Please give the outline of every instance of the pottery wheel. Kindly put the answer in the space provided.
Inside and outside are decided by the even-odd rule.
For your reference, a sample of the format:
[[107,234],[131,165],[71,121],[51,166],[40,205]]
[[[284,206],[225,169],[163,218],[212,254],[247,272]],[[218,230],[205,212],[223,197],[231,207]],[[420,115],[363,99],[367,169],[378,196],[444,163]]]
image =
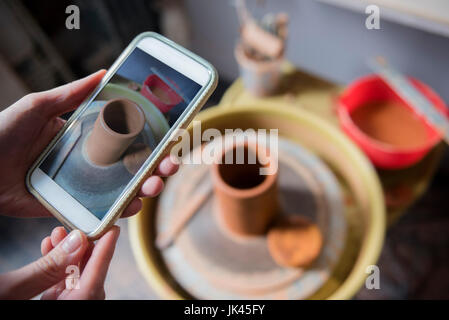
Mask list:
[[[342,198],[338,183],[331,171],[322,161],[297,144],[279,137],[279,195],[283,214],[299,214],[307,217],[318,225],[323,236],[323,247],[317,260],[307,269],[279,267],[269,255],[265,236],[240,238],[230,234],[219,222],[214,212],[214,201],[209,165],[185,165],[180,168],[178,174],[168,180],[165,191],[160,197],[156,214],[156,223],[157,233],[165,232],[176,218],[175,214],[179,214],[199,188],[210,188],[209,194],[201,207],[181,232],[172,246],[162,251],[162,255],[169,270],[179,283],[196,298],[213,299],[246,299],[250,298],[271,299],[277,298],[292,299],[302,299],[312,294],[327,281],[343,249],[346,230]],[[200,152],[199,147],[192,152]]]
[[[95,101],[91,105],[82,118],[73,125],[71,133],[65,137],[58,145],[58,152],[53,152],[49,155],[48,162],[44,162],[50,175],[60,186],[75,198],[84,206],[101,219],[121,193],[125,187],[133,177],[124,165],[122,160],[112,165],[103,167],[95,165],[88,160],[85,149],[85,143],[90,134],[100,110],[107,101]],[[155,148],[156,144],[153,134],[147,122],[144,128],[132,145],[143,143],[153,149]]]

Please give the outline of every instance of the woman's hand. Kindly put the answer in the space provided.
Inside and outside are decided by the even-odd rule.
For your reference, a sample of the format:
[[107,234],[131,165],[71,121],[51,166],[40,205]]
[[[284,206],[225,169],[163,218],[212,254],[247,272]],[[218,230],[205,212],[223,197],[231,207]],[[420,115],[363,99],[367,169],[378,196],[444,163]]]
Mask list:
[[[46,208],[37,201],[27,190],[25,184],[25,179],[27,171],[64,124],[64,120],[60,118],[61,115],[77,108],[81,103],[95,88],[100,82],[106,71],[102,70],[85,78],[63,86],[44,92],[29,94],[5,110],[0,113],[0,174],[1,178],[0,187],[0,214],[18,217],[38,217],[51,216]],[[168,176],[174,174],[178,168],[168,157],[161,161],[155,175],[145,181],[140,190],[139,197],[153,197],[159,194],[163,188],[163,182],[160,176]],[[142,206],[139,198],[135,198],[121,216],[129,216],[138,212]]]
[[[77,230],[73,231],[68,235],[63,227],[56,227],[50,236],[45,238],[41,244],[42,258],[20,269],[0,275],[0,299],[30,299],[43,292],[41,299],[105,299],[104,284],[108,268],[114,252],[115,247],[120,231],[119,227],[115,226],[94,244],[88,241],[85,235]],[[66,278],[78,274],[80,278]],[[68,280],[69,287],[65,286]]]

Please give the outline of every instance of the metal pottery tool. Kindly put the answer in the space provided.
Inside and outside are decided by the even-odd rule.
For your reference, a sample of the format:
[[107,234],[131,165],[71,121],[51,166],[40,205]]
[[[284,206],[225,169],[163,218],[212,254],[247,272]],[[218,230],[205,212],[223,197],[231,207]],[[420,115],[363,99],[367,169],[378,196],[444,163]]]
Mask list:
[[405,76],[396,70],[392,69],[387,63],[385,59],[381,57],[377,57],[376,59],[372,59],[368,61],[369,67],[381,77],[386,83],[392,89],[420,115],[422,116],[443,135],[444,141],[449,145],[449,120],[441,113],[433,105],[420,91],[415,88]]

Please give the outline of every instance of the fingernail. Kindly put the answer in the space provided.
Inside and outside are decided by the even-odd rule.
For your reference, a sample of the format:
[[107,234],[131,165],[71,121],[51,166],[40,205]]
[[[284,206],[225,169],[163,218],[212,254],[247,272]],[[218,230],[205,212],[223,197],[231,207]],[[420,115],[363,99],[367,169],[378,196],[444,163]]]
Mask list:
[[82,236],[79,230],[74,230],[68,235],[62,244],[62,249],[67,253],[72,253],[74,252],[81,246],[82,242]]

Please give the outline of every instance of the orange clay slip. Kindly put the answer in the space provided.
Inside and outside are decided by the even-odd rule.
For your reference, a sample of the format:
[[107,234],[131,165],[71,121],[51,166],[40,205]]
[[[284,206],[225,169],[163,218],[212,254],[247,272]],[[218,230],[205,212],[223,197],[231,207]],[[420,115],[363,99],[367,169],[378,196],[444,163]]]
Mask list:
[[268,232],[268,248],[272,257],[280,266],[289,267],[305,267],[311,264],[318,256],[321,250],[323,241],[321,233],[317,225],[311,222],[307,219],[303,217],[290,215],[277,222]]

